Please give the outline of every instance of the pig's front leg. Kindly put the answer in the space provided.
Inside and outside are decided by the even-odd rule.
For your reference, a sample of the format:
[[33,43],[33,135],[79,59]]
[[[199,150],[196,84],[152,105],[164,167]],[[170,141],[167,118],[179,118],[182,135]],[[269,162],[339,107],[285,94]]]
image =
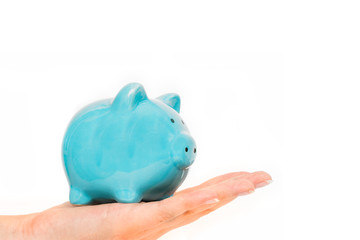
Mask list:
[[142,199],[142,194],[140,194],[136,191],[134,190],[124,189],[120,189],[115,192],[115,199],[117,202],[128,203],[137,203],[141,201]]
[[73,204],[82,204],[80,205],[89,204],[92,200],[92,198],[87,194],[83,191],[78,188],[72,186],[70,189],[70,202]]

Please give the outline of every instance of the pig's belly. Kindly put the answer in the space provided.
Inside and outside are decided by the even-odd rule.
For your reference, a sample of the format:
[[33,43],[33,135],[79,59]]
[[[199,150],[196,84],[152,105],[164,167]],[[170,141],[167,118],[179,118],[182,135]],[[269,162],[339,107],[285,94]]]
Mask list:
[[143,201],[151,201],[158,200],[169,197],[175,192],[185,179],[187,175],[188,171],[188,169],[184,170],[181,170],[177,169],[176,173],[174,173],[168,178],[163,181],[159,182],[159,184],[149,187],[148,191],[145,191],[143,197]]
[[188,170],[181,170],[175,167],[172,161],[159,161],[142,168],[128,172],[117,171],[113,174],[105,178],[92,179],[91,181],[79,178],[73,184],[88,193],[94,199],[112,199],[115,191],[122,190],[127,190],[134,191],[141,194],[143,201],[150,201],[159,200],[171,196],[181,184],[187,176]]

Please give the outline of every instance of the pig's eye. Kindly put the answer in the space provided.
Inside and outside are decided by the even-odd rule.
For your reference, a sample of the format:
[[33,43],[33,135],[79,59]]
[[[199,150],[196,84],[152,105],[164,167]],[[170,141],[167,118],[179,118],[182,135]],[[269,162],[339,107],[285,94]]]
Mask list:
[[173,120],[175,119],[170,118],[172,119],[170,119],[172,123],[176,122]]

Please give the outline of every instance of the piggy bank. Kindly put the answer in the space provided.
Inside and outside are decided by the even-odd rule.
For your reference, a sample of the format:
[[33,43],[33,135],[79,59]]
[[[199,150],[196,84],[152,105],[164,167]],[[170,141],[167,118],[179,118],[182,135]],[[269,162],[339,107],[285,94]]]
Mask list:
[[163,199],[172,195],[184,180],[188,173],[189,168],[196,156],[196,145],[186,125],[179,114],[180,110],[180,98],[177,94],[169,93],[153,99],[149,99],[142,85],[138,83],[130,83],[121,89],[115,98],[95,102],[81,109],[72,119],[65,133],[62,150],[64,167],[70,187],[70,203],[77,204],[106,203],[111,202],[134,203],[142,201],[154,201]]

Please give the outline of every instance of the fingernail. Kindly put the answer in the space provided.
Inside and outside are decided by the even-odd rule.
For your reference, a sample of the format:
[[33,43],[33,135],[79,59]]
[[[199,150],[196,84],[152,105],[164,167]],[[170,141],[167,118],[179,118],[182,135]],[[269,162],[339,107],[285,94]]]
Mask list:
[[256,188],[260,188],[265,186],[273,182],[273,180],[266,180],[266,181],[256,184]]
[[206,204],[214,204],[220,201],[218,200],[220,199],[216,198],[214,199],[208,200],[205,202],[203,203]]
[[254,192],[254,190],[250,189],[252,190],[250,190],[246,192],[242,192],[238,194],[238,196],[242,196],[250,194]]

